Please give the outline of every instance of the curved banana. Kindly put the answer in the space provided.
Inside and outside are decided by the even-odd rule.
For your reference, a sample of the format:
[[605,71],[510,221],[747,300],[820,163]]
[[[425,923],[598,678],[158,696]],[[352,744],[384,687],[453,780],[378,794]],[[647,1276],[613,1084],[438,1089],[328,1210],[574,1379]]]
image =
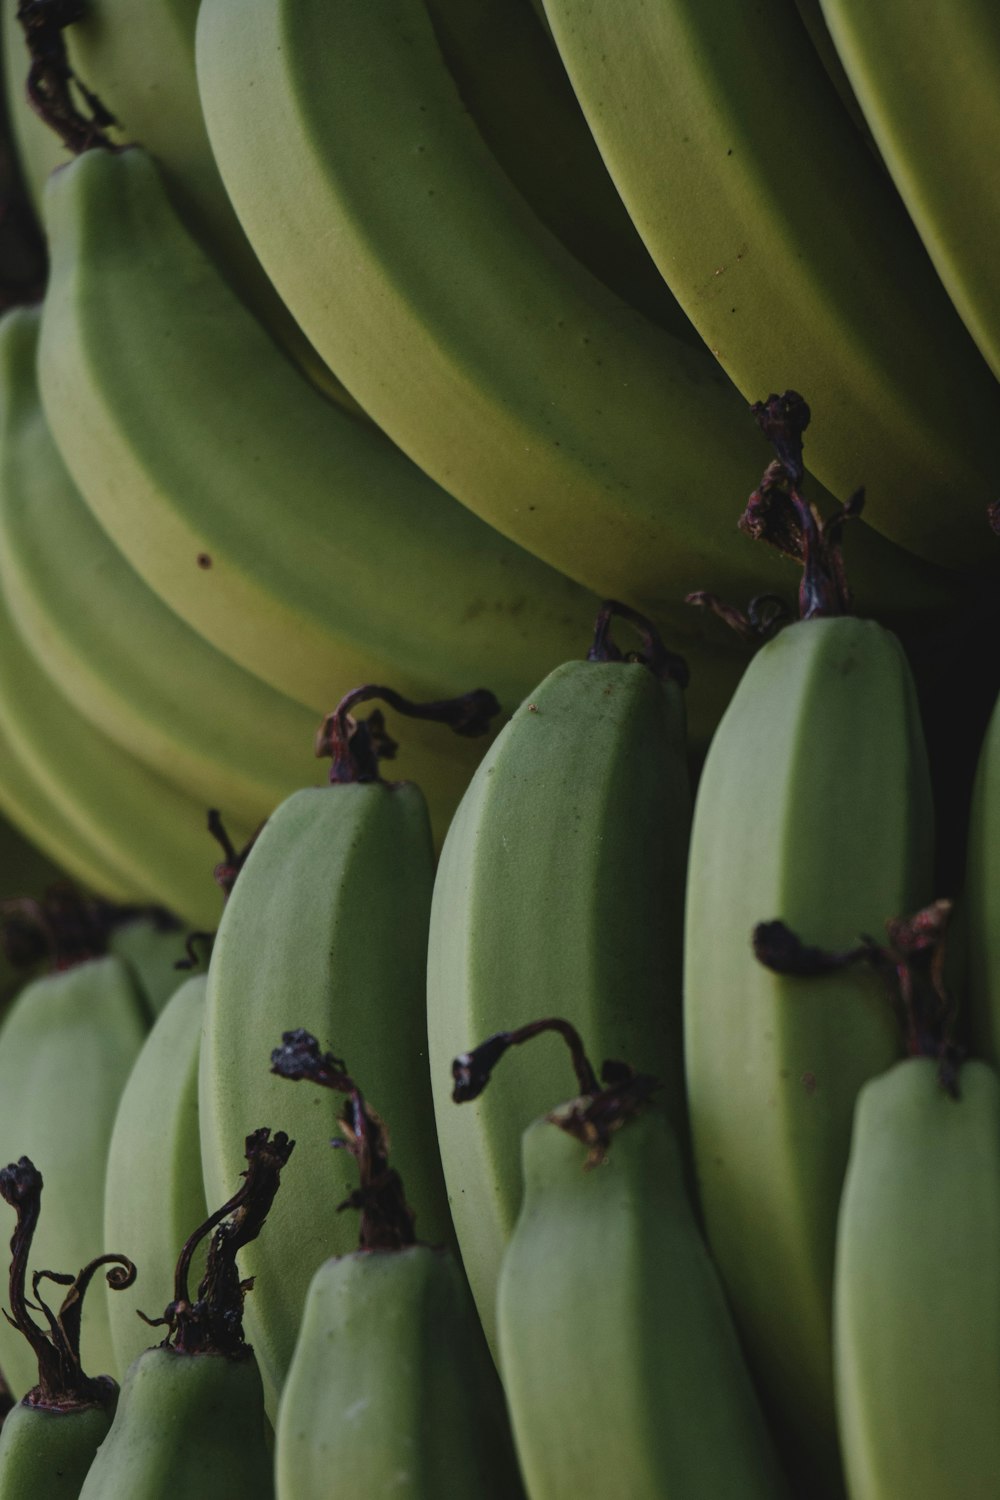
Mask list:
[[823,13],[840,57],[893,180],[941,280],[964,323],[996,376],[1000,377],[1000,273],[995,250],[1000,230],[1000,172],[988,130],[975,127],[994,118],[1000,78],[1000,26],[995,8],[985,0],[962,0],[944,7],[922,0],[868,6],[848,0],[822,0]]
[[[108,1290],[108,1315],[115,1360],[108,1370],[120,1380],[134,1359],[149,1346],[149,1329],[137,1313],[158,1314],[169,1299],[177,1257],[192,1224],[202,1222],[208,1214],[202,1178],[198,1113],[198,1069],[207,976],[199,973],[182,982],[160,1014],[136,1058],[120,1098],[107,1150],[104,1190],[104,1246],[126,1248],[139,1269],[136,1283],[128,1293]],[[197,1280],[204,1266],[197,1262]]]
[[941,1084],[937,1060],[914,1056],[864,1086],[859,1094],[838,1226],[834,1306],[838,1417],[850,1500],[937,1500],[948,1494],[967,1500],[993,1500],[1000,1468],[1000,1431],[994,1418],[1000,1402],[1000,1081],[991,1065],[972,1059],[958,1069],[952,1095]]
[[[169,1330],[163,1342],[136,1357],[125,1375],[114,1421],[87,1474],[78,1500],[178,1500],[217,1500],[224,1495],[250,1500],[273,1500],[274,1487],[260,1377],[252,1349],[244,1341],[241,1317],[244,1293],[250,1288],[236,1267],[236,1255],[256,1237],[267,1218],[283,1167],[295,1143],[279,1132],[260,1127],[245,1141],[244,1186],[193,1233],[180,1251],[175,1274],[174,1295],[161,1320]],[[191,1261],[201,1240],[213,1230],[204,1273],[195,1293],[188,1290]]]
[[[3,706],[6,733],[20,758],[28,762],[47,796],[66,822],[72,825],[132,881],[123,898],[163,904],[202,930],[215,928],[219,896],[211,877],[210,846],[205,833],[205,813],[199,805],[125,752],[81,717],[46,677],[17,632],[5,599],[0,597],[0,702]],[[239,842],[247,841],[249,829],[234,830]]]
[[[152,1019],[158,1017],[188,976],[193,963],[200,962],[200,957],[192,958],[188,951],[186,935],[182,924],[163,909],[126,908],[122,913],[111,910],[107,942],[109,951],[124,959],[135,975]],[[177,964],[183,961],[186,968],[178,969]]]
[[[125,964],[114,956],[90,957],[30,982],[19,994],[0,1026],[0,1158],[9,1162],[27,1154],[42,1174],[46,1185],[45,1209],[32,1248],[32,1268],[61,1270],[86,1264],[103,1249],[104,1164],[120,1094],[147,1032],[147,1017],[135,982]],[[106,1306],[100,1296],[87,1302],[82,1323],[82,1358],[86,1368],[109,1374],[115,1366]],[[0,1321],[0,1365],[15,1393],[24,1393],[38,1378],[32,1347],[4,1319]]]
[[[921,557],[967,569],[991,565],[982,543],[982,512],[1000,485],[1000,388],[955,313],[897,196],[844,109],[809,40],[793,0],[772,0],[749,8],[739,0],[606,0],[546,0],[558,48],[614,181],[661,272],[721,365],[749,400],[788,386],[803,391],[824,423],[809,443],[808,468],[842,500],[864,483],[872,522],[883,533]],[[869,18],[892,39],[878,42],[874,56],[908,77],[911,52],[886,14]],[[987,201],[997,170],[983,141],[988,177],[951,182],[955,200]],[[928,145],[936,138],[929,113],[913,98]],[[983,81],[983,120],[993,117],[991,85]],[[974,33],[955,44],[964,57],[978,52]],[[938,18],[943,32],[955,25],[951,7]],[[927,5],[914,9],[911,30],[919,31]],[[951,122],[960,149],[967,117]],[[954,92],[943,86],[940,112],[950,108]],[[933,56],[935,41],[925,35],[919,50]],[[985,232],[982,252],[989,259],[993,238]],[[948,177],[939,158],[930,169]]]
[[696,798],[688,875],[684,970],[686,1078],[696,1170],[707,1235],[756,1374],[788,1446],[806,1469],[804,1494],[824,1492],[837,1470],[830,1319],[836,1215],[847,1157],[855,1096],[864,1080],[888,1067],[900,1051],[897,1029],[879,979],[859,968],[818,978],[783,978],[756,960],[750,934],[759,923],[781,918],[809,944],[848,949],[865,933],[880,934],[886,920],[927,900],[932,878],[930,785],[913,683],[898,639],[872,621],[837,616],[804,619],[785,628],[753,657],[709,748]]
[[552,1028],[572,1045],[582,1094],[530,1124],[522,1136],[524,1199],[501,1269],[496,1303],[501,1367],[521,1468],[531,1500],[561,1500],[570,1495],[627,1495],[633,1500],[713,1500],[723,1495],[776,1500],[787,1492],[723,1293],[689,1201],[682,1151],[666,1115],[649,1099],[658,1082],[618,1063],[616,1080],[600,1088],[574,1028],[559,1018],[493,1037],[454,1062],[455,1101],[477,1097],[504,1050]]
[[[338,1121],[348,1151],[357,1161],[361,1183],[353,1199],[362,1212],[356,1250],[323,1261],[311,1279],[276,1422],[275,1469],[277,1500],[324,1500],[332,1493],[438,1500],[447,1495],[517,1500],[523,1495],[500,1383],[459,1265],[448,1249],[417,1240],[404,1183],[391,1164],[386,1128],[337,1059],[321,1054],[316,1037],[300,1029],[285,1033],[271,1065],[280,1077],[314,1082],[351,1096]],[[320,1179],[312,1185],[314,1198],[323,1194]]]
[[497,1275],[521,1200],[520,1134],[551,1098],[551,1054],[542,1046],[526,1060],[505,1095],[488,1094],[467,1111],[455,1112],[449,1090],[450,1060],[486,1034],[526,1023],[558,995],[559,1008],[608,1057],[646,1056],[667,1084],[672,1118],[684,1132],[681,1026],[681,940],[690,804],[682,688],[644,663],[597,659],[563,663],[540,684],[501,731],[469,785],[446,837],[435,881],[428,952],[428,1041],[439,1143],[454,1223],[466,1271],[487,1333],[493,1339]]
[[[555,240],[511,185],[475,129],[441,55],[423,0],[282,0],[249,9],[238,0],[206,0],[199,13],[196,43],[199,83],[209,134],[228,191],[262,263],[315,346],[382,429],[430,475],[497,529],[595,591],[628,601],[672,627],[694,567],[706,586],[739,598],[781,579],[780,565],[764,563],[765,579],[747,563],[726,508],[758,465],[757,449],[736,392],[713,358],[642,319],[599,284]],[[868,532],[858,543],[902,603],[928,599],[911,559],[888,547],[877,563]]]
[[433,1112],[426,1052],[425,963],[434,856],[426,805],[417,784],[370,780],[301,789],[278,807],[256,838],[223,911],[210,962],[200,1073],[200,1121],[206,1197],[211,1202],[238,1172],[240,1144],[255,1118],[279,1119],[299,1140],[298,1154],[269,1234],[247,1251],[246,1270],[256,1278],[256,1291],[246,1315],[272,1414],[290,1361],[308,1284],[326,1256],[353,1248],[351,1225],[335,1208],[342,1194],[316,1204],[313,1183],[330,1169],[323,1128],[333,1124],[333,1109],[284,1086],[267,1071],[276,1034],[302,1026],[321,1038],[334,1037],[368,1079],[393,1126],[396,1159],[420,1212],[420,1234],[432,1243],[451,1237],[441,1164],[426,1144],[433,1136]]

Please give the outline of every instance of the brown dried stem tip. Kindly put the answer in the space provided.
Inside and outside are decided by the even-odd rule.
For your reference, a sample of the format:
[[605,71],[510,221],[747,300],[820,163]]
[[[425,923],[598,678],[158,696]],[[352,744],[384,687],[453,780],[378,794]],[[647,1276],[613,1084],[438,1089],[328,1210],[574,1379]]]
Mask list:
[[61,881],[49,887],[42,898],[14,898],[0,904],[0,945],[8,959],[16,966],[28,966],[47,956],[56,972],[106,953],[108,932],[101,904],[84,895],[71,881]]
[[213,879],[222,892],[224,900],[228,900],[239,874],[243,867],[260,832],[259,827],[247,843],[237,851],[224,825],[220,811],[214,808],[209,810],[207,817],[207,826],[209,834],[216,840],[222,850],[223,858],[213,867]]
[[[85,13],[84,0],[18,0],[17,19],[23,30],[31,61],[26,86],[28,100],[37,114],[60,138],[73,156],[95,147],[116,149],[105,131],[119,122],[98,97],[82,83],[69,62],[63,31],[69,25],[82,19]],[[79,108],[74,98],[74,89],[83,101],[84,111]]]
[[[167,1326],[168,1333],[162,1344],[184,1354],[214,1353],[237,1359],[248,1357],[251,1352],[245,1342],[242,1323],[243,1301],[253,1282],[240,1280],[236,1265],[237,1253],[260,1234],[280,1183],[280,1174],[295,1145],[283,1131],[272,1134],[270,1128],[261,1127],[246,1138],[245,1149],[247,1164],[243,1184],[234,1196],[195,1230],[183,1247],[175,1270],[174,1299],[158,1320],[141,1315],[150,1326]],[[213,1231],[204,1273],[193,1302],[189,1293],[190,1266],[198,1244]]]
[[606,1059],[601,1069],[602,1090],[575,1026],[561,1018],[545,1018],[512,1031],[494,1034],[469,1052],[460,1055],[452,1062],[453,1102],[460,1103],[472,1101],[483,1092],[498,1061],[512,1046],[519,1045],[546,1031],[554,1031],[562,1037],[569,1049],[580,1092],[578,1097],[552,1111],[546,1118],[588,1147],[587,1168],[601,1164],[605,1159],[612,1135],[645,1106],[649,1098],[661,1086],[654,1077],[637,1073],[628,1064]]
[[[8,1321],[29,1340],[38,1361],[39,1383],[22,1398],[24,1404],[53,1411],[65,1412],[98,1406],[112,1406],[117,1399],[118,1384],[109,1376],[88,1377],[81,1368],[79,1347],[83,1300],[91,1281],[100,1267],[110,1266],[105,1279],[112,1290],[123,1290],[134,1283],[136,1266],[124,1256],[106,1253],[89,1263],[75,1277],[46,1270],[37,1271],[32,1276],[33,1303],[25,1295],[27,1264],[40,1212],[42,1176],[26,1156],[0,1170],[0,1196],[16,1210],[17,1224],[11,1240],[12,1257],[9,1278],[10,1312],[4,1311]],[[69,1288],[57,1314],[42,1298],[38,1289],[44,1279]],[[28,1307],[43,1311],[48,1325],[47,1331],[34,1322]]]
[[398,746],[386,732],[382,712],[375,709],[366,720],[357,720],[349,711],[358,703],[379,698],[406,716],[440,722],[462,736],[475,737],[488,732],[491,719],[500,712],[499,702],[489,690],[480,688],[453,699],[418,703],[407,699],[389,687],[367,684],[350,691],[323,721],[316,735],[316,756],[331,758],[330,783],[339,784],[380,780],[379,760],[393,758]]
[[756,959],[774,972],[791,977],[819,977],[865,962],[882,975],[905,1034],[908,1055],[937,1058],[941,1087],[957,1098],[957,1067],[962,1055],[954,1036],[958,1010],[945,984],[946,940],[954,903],[942,898],[911,915],[886,921],[888,944],[879,944],[864,934],[855,948],[836,952],[806,945],[782,922],[778,920],[757,924],[751,938]]
[[368,1104],[353,1079],[347,1074],[344,1062],[330,1053],[321,1053],[317,1039],[304,1028],[283,1033],[281,1045],[271,1053],[271,1072],[292,1081],[309,1081],[348,1097],[337,1121],[345,1139],[331,1141],[332,1146],[349,1151],[358,1165],[359,1185],[337,1209],[360,1209],[359,1250],[399,1250],[416,1243],[415,1216],[407,1202],[401,1176],[389,1163],[389,1137],[384,1123]]
[[[658,628],[649,618],[624,603],[608,599],[601,604],[595,623],[593,640],[587,656],[589,662],[629,661],[642,663],[663,680],[675,682],[682,688],[688,687],[690,673],[687,662],[682,656],[667,649]],[[642,640],[642,650],[624,654],[610,636],[611,621],[616,617],[625,620],[635,628]]]

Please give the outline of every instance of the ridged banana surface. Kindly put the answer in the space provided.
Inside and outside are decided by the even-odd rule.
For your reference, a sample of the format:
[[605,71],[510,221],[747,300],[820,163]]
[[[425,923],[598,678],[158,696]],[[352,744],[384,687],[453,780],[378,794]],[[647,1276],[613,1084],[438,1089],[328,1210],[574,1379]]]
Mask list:
[[497,738],[469,786],[447,835],[435,881],[428,955],[428,1033],[438,1135],[453,1218],[465,1266],[487,1334],[494,1336],[496,1287],[502,1253],[514,1226],[521,1198],[520,1133],[552,1100],[551,1072],[561,1041],[539,1040],[500,1083],[460,1109],[451,1102],[451,1061],[495,1032],[509,1030],[545,1015],[562,1015],[579,1029],[597,1057],[639,1060],[666,1083],[670,1110],[682,1130],[681,935],[690,806],[682,691],[637,663],[574,662],[556,668],[523,704]]
[[[612,176],[660,270],[717,359],[749,401],[789,387],[804,393],[817,417],[805,456],[810,470],[843,501],[860,485],[866,486],[868,520],[896,542],[931,560],[974,569],[991,566],[983,544],[983,512],[1000,485],[1000,388],[957,315],[904,208],[852,122],[815,53],[793,0],[769,0],[751,7],[734,0],[545,0],[557,45]],[[891,70],[909,70],[911,50],[884,7],[875,7],[885,39],[877,47]],[[988,199],[999,169],[993,161],[985,178],[970,170],[972,200]],[[944,85],[938,107],[946,115],[956,92]],[[908,30],[918,33],[927,5],[915,7]],[[960,145],[965,126],[954,113],[951,135]],[[934,123],[914,104],[930,144]],[[938,24],[949,32],[955,20],[950,6]],[[990,85],[984,82],[985,117],[992,117]],[[919,48],[933,56],[934,40],[924,33]]]
[[1000,1083],[992,1066],[973,1059],[959,1068],[957,1099],[941,1088],[936,1060],[912,1057],[865,1086],[859,1097],[837,1237],[835,1308],[838,1414],[850,1500],[942,1500],[993,1500],[1000,1471],[1000,1430],[994,1416],[1000,1404]]
[[684,1015],[688,1100],[696,1170],[707,1237],[766,1400],[776,1414],[787,1451],[800,1451],[803,1493],[837,1493],[831,1315],[836,1216],[848,1153],[855,1098],[863,1081],[891,1065],[901,1047],[882,979],[862,965],[817,978],[779,976],[756,960],[750,938],[756,924],[780,918],[806,944],[837,951],[853,949],[863,933],[882,941],[885,921],[922,907],[931,897],[932,814],[928,770],[912,679],[897,638],[873,622],[843,617],[810,619],[790,625],[754,656],[709,748],[696,799],[687,888]]

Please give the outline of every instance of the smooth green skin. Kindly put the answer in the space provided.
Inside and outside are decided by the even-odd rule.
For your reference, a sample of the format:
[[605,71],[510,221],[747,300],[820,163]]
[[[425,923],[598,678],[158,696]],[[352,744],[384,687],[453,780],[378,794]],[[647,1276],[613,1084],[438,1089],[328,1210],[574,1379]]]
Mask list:
[[891,177],[951,299],[995,375],[1000,376],[1000,272],[995,251],[1000,234],[1000,164],[990,142],[988,123],[994,116],[1000,80],[1000,28],[995,7],[987,0],[960,0],[945,7],[923,0],[894,0],[872,7],[858,0],[823,0],[823,14]]
[[[26,762],[62,820],[71,825],[130,881],[124,898],[163,904],[200,930],[212,930],[217,924],[220,894],[212,879],[213,845],[206,831],[206,807],[167,782],[93,726],[59,693],[20,635],[4,598],[0,595],[0,694],[6,734],[20,759]],[[249,838],[253,828],[233,818],[228,829],[237,848]]]
[[0,1500],[77,1500],[97,1449],[106,1436],[112,1421],[112,1411],[102,1407],[92,1407],[72,1412],[53,1412],[18,1404],[7,1414],[0,1432]]
[[859,1096],[849,1164],[838,1226],[835,1308],[838,1417],[851,1500],[937,1500],[946,1495],[969,1500],[994,1500],[1000,1467],[1000,1225],[1000,1082],[991,1065],[972,1060],[960,1068],[957,1102],[939,1087],[936,1060],[911,1058],[865,1086]]
[[460,1269],[449,1252],[422,1243],[403,1250],[360,1252],[326,1261],[313,1276],[276,1424],[275,1467],[277,1500],[326,1500],[333,1494],[365,1496],[365,1500],[441,1500],[444,1496],[481,1497],[485,1500],[517,1500],[522,1492],[502,1390]]
[[274,1500],[273,1464],[268,1448],[260,1377],[253,1356],[235,1361],[218,1354],[184,1355],[166,1347],[149,1348],[132,1363],[124,1379],[114,1422],[91,1467],[78,1500],[237,1500]]
[[[120,1379],[135,1358],[149,1346],[151,1333],[138,1314],[139,1310],[156,1319],[174,1296],[174,1270],[185,1241],[209,1215],[202,1181],[198,1106],[198,1070],[207,976],[201,973],[186,980],[174,994],[153,1027],[133,1065],[119,1103],[107,1151],[104,1190],[104,1247],[123,1247],[139,1269],[135,1284],[123,1291],[107,1290],[108,1314],[115,1363],[110,1372]],[[199,1283],[208,1242],[203,1242],[188,1280],[193,1288]]]
[[316,772],[312,747],[317,715],[267,685],[219,651],[175,614],[128,564],[83,501],[54,444],[40,405],[35,368],[40,308],[15,308],[0,319],[0,579],[15,613],[45,669],[78,711],[123,747],[199,800],[255,826],[287,795]]
[[498,1081],[477,1100],[457,1108],[451,1100],[451,1059],[494,1034],[554,1014],[576,1024],[596,1065],[608,1057],[625,1060],[663,1079],[672,1115],[680,1126],[684,1116],[681,1028],[681,945],[685,870],[691,811],[682,692],[637,664],[572,662],[555,669],[520,708],[497,738],[469,786],[445,841],[435,883],[428,954],[428,1033],[439,1142],[456,1234],[484,1327],[493,1343],[496,1285],[502,1253],[515,1224],[521,1193],[520,1141],[525,1124],[551,1104],[553,1068],[570,1080],[563,1041],[542,1038],[508,1060]]
[[[276,688],[322,714],[358,683],[388,681],[409,697],[438,697],[464,692],[482,680],[511,705],[588,627],[595,599],[488,529],[418,471],[384,436],[322,400],[275,350],[176,218],[152,158],[135,148],[118,154],[90,151],[50,180],[45,202],[52,260],[39,348],[39,383],[52,434],[87,503],[131,563],[163,600],[218,648]],[[426,761],[453,801],[480,754],[477,748],[415,721],[406,744],[426,748]]]
[[[152,1017],[158,1017],[172,997],[193,971],[189,968],[180,970],[176,967],[178,960],[188,962],[187,935],[182,925],[170,926],[159,925],[154,917],[142,916],[129,920],[113,930],[108,939],[108,948],[126,961],[135,975]],[[200,954],[200,945],[196,945],[196,954]]]
[[368,783],[299,790],[266,823],[226,903],[210,962],[200,1080],[200,1112],[206,1201],[226,1202],[245,1167],[244,1137],[263,1124],[286,1131],[297,1143],[263,1236],[244,1249],[243,1272],[258,1279],[244,1314],[272,1413],[287,1371],[309,1282],[323,1259],[355,1248],[357,1220],[336,1208],[357,1186],[352,1158],[329,1147],[342,1101],[338,1095],[306,1083],[294,1084],[269,1073],[270,1056],[285,1030],[304,1027],[342,1059],[391,1129],[393,1163],[402,1175],[420,1236],[434,1244],[452,1236],[435,1139],[425,1032],[425,961],[434,855],[425,804],[414,784]]
[[[983,543],[982,512],[1000,484],[1000,457],[994,437],[1000,423],[1000,390],[952,307],[902,206],[838,98],[791,0],[715,0],[545,0],[557,45],[612,177],[655,262],[718,361],[750,402],[790,388],[804,393],[816,417],[805,446],[810,471],[843,500],[862,483],[869,499],[865,516],[885,535],[929,561],[982,570],[996,565]],[[780,79],[781,114],[794,131],[776,129],[773,91],[765,81]]]
[[754,959],[750,938],[757,922],[781,918],[807,944],[843,952],[865,933],[881,941],[887,919],[912,912],[932,897],[932,812],[927,764],[912,681],[897,638],[872,622],[843,617],[808,620],[788,627],[755,655],[710,747],[696,799],[687,888],[684,1021],[688,1099],[696,1169],[707,1236],[766,1399],[776,1412],[787,1451],[802,1450],[802,1493],[820,1493],[837,1471],[830,1318],[836,1218],[858,1087],[891,1064],[902,1046],[883,982],[865,965],[816,979],[779,978]]
[[[599,594],[620,598],[689,633],[680,599],[695,586],[738,599],[788,582],[780,560],[748,547],[734,526],[739,505],[767,461],[759,434],[728,378],[711,356],[647,322],[588,274],[537,219],[479,136],[445,65],[422,0],[281,0],[248,8],[241,0],[205,0],[199,11],[196,45],[199,84],[209,134],[227,189],[262,263],[312,342],[387,434],[429,474],[498,530]],[[926,603],[935,583],[909,560],[865,531],[852,539],[883,587],[882,608]],[[871,475],[851,473],[850,488]]]
[[[21,991],[0,1027],[0,1161],[6,1164],[27,1155],[42,1175],[44,1185],[40,1217],[29,1260],[29,1295],[31,1270],[42,1268],[73,1275],[105,1249],[103,1234],[104,1165],[119,1097],[146,1035],[147,1016],[133,976],[121,960],[108,955],[35,980]],[[92,1285],[83,1306],[81,1356],[84,1372],[93,1376],[112,1373],[113,1359],[106,1305],[99,1283]],[[4,1319],[0,1323],[0,1365],[15,1395],[22,1395],[38,1382],[37,1362],[28,1341]],[[57,1308],[65,1292],[56,1285],[42,1283],[42,1295]],[[107,1247],[128,1254],[128,1245]]]
[[969,1021],[974,1053],[997,1065],[1000,1060],[1000,924],[997,920],[1000,875],[1000,713],[995,706],[980,750],[969,812],[967,857],[964,887],[965,914],[964,945],[968,960]]
[[524,1202],[501,1268],[497,1313],[502,1373],[520,1461],[531,1500],[564,1500],[568,1496],[627,1495],[630,1500],[776,1500],[788,1494],[716,1272],[688,1202],[681,1151],[664,1115],[649,1112],[629,1122],[615,1135],[604,1165],[587,1171],[585,1147],[544,1118],[533,1122],[523,1134]]

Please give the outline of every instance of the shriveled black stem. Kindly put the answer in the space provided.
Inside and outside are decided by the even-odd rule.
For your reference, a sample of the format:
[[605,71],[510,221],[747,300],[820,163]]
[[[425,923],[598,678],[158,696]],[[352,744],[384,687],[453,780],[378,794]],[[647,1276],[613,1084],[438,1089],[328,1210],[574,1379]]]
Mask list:
[[716,615],[748,644],[756,646],[772,638],[792,617],[787,603],[777,595],[768,593],[755,596],[750,602],[745,613],[709,592],[699,589],[686,595],[684,601],[688,605],[705,609]]
[[[31,61],[26,86],[28,100],[37,114],[59,137],[74,156],[94,147],[116,149],[105,131],[119,122],[96,94],[84,85],[70,64],[63,32],[66,27],[82,19],[85,13],[84,0],[18,0],[17,18],[23,30]],[[73,96],[78,94],[85,107],[81,110]]]
[[591,1094],[600,1091],[597,1075],[586,1054],[579,1032],[571,1023],[561,1018],[549,1017],[523,1026],[512,1031],[496,1033],[468,1052],[458,1056],[452,1061],[453,1101],[457,1103],[469,1102],[480,1096],[490,1079],[493,1069],[510,1047],[519,1045],[544,1032],[552,1031],[562,1036],[569,1050],[580,1093]]
[[359,1250],[400,1250],[416,1243],[415,1216],[406,1199],[404,1185],[398,1172],[389,1165],[389,1141],[386,1127],[347,1072],[345,1063],[330,1052],[322,1053],[317,1038],[303,1028],[283,1033],[281,1045],[271,1053],[271,1072],[290,1081],[309,1081],[348,1097],[338,1121],[344,1139],[331,1142],[333,1146],[348,1150],[357,1163],[360,1185],[337,1206],[340,1211],[349,1208],[360,1210]]
[[[0,1170],[0,1196],[16,1210],[17,1222],[11,1241],[11,1264],[9,1276],[10,1312],[4,1311],[8,1321],[27,1338],[37,1358],[39,1381],[22,1399],[25,1404],[59,1412],[114,1404],[118,1386],[109,1376],[88,1377],[81,1368],[79,1347],[83,1299],[96,1272],[103,1266],[112,1266],[105,1279],[110,1288],[121,1291],[134,1283],[137,1268],[124,1256],[112,1253],[99,1256],[74,1276],[47,1270],[35,1271],[32,1280],[34,1303],[30,1304],[24,1292],[28,1260],[40,1213],[43,1176],[26,1156]],[[38,1291],[43,1279],[69,1288],[58,1312],[54,1312]],[[48,1324],[48,1332],[36,1324],[29,1311],[31,1305],[42,1311]]]
[[[195,1230],[183,1247],[175,1271],[174,1298],[160,1319],[143,1318],[151,1326],[167,1326],[168,1333],[162,1344],[184,1354],[214,1353],[237,1359],[250,1356],[244,1337],[242,1319],[244,1297],[253,1282],[240,1280],[236,1265],[237,1253],[260,1234],[280,1183],[280,1173],[296,1144],[284,1133],[261,1127],[245,1139],[246,1166],[242,1185],[235,1195]],[[212,1237],[207,1256],[206,1268],[193,1301],[189,1292],[190,1267],[197,1247],[210,1232]]]
[[47,957],[54,971],[66,969],[91,958],[103,955],[107,950],[108,931],[100,904],[87,897],[70,881],[60,881],[49,887],[42,898],[27,897],[15,898],[0,903],[0,942],[8,959],[17,966],[29,966]]
[[339,784],[380,780],[379,760],[394,758],[397,744],[385,733],[384,716],[377,709],[365,720],[357,720],[350,711],[358,703],[380,699],[405,716],[443,723],[461,736],[474,737],[487,733],[491,721],[501,710],[494,693],[481,688],[452,699],[419,703],[406,699],[393,688],[367,683],[346,694],[334,710],[324,718],[316,737],[316,755],[321,758],[331,757],[330,783]]
[[[690,676],[688,664],[682,656],[668,650],[657,627],[649,618],[630,606],[619,601],[608,599],[601,604],[595,623],[593,640],[586,659],[593,662],[636,661],[644,665],[662,680],[674,682],[683,689],[688,686]],[[611,637],[611,623],[614,618],[624,619],[635,628],[642,642],[642,651],[624,654]]]
[[212,807],[207,814],[207,827],[210,834],[220,846],[224,858],[213,867],[213,879],[222,892],[224,900],[228,900],[237,879],[261,830],[262,824],[240,850],[236,849],[225,827],[220,811]]

